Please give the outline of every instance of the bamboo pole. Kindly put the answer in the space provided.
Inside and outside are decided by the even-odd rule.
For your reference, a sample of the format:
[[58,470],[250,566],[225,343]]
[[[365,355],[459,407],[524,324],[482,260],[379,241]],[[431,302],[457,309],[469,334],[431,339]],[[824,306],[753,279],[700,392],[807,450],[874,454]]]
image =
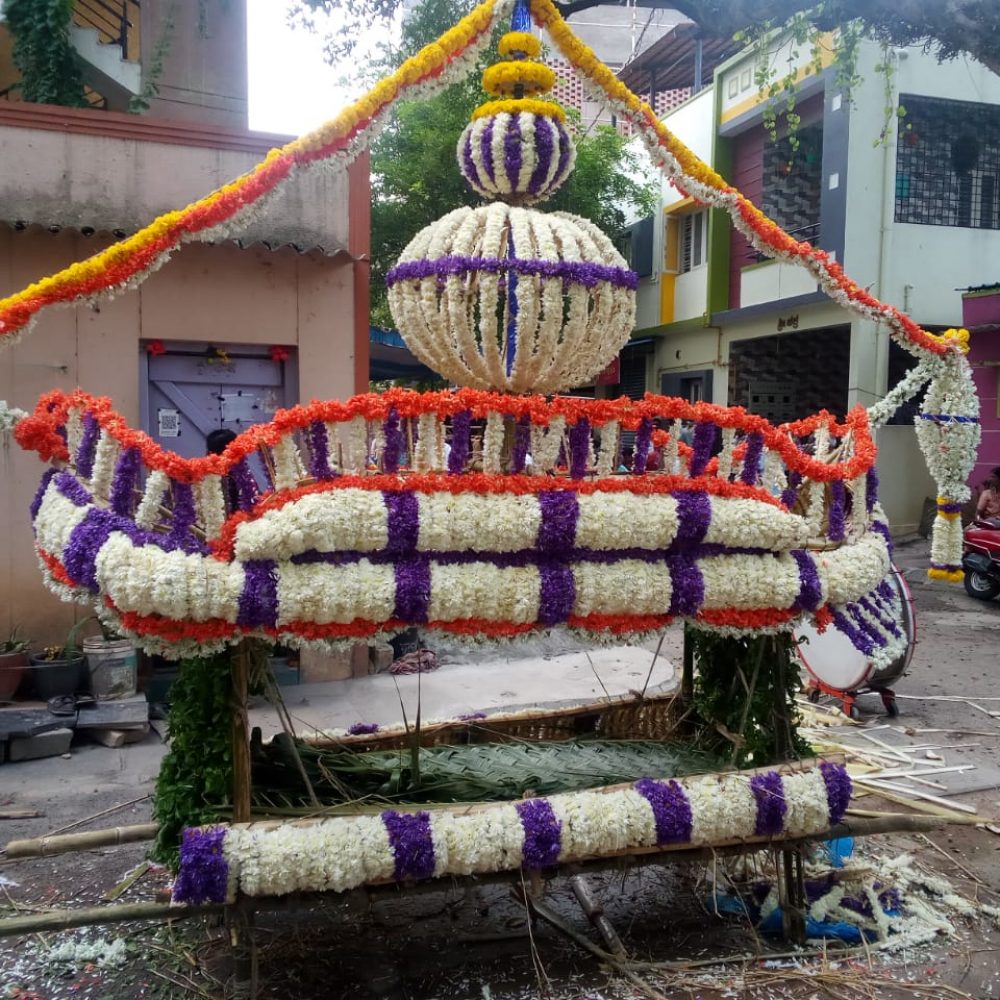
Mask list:
[[139,902],[128,904],[57,910],[0,920],[0,938],[16,936],[43,931],[58,931],[82,926],[142,920],[165,920],[182,919],[220,912],[224,908],[222,904],[211,904],[195,906],[185,905],[170,905],[152,902]]
[[8,860],[22,858],[41,857],[108,846],[151,840],[156,836],[159,826],[155,823],[147,823],[65,835],[51,835],[35,838],[9,841],[4,853]]
[[233,785],[232,790],[233,822],[240,823],[249,821],[251,814],[251,768],[248,713],[248,698],[250,651],[248,639],[242,639],[231,657],[232,697],[232,733]]

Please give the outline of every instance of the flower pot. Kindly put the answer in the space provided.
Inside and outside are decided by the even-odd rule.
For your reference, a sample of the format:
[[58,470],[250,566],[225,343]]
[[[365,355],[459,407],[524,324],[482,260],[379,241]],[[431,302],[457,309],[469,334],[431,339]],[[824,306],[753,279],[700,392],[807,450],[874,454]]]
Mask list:
[[24,675],[24,669],[28,663],[27,651],[22,651],[0,654],[0,701],[12,700]]
[[36,695],[39,699],[47,701],[51,698],[75,694],[80,686],[84,662],[84,655],[78,654],[69,659],[60,659],[48,660],[41,656],[31,655],[32,679]]

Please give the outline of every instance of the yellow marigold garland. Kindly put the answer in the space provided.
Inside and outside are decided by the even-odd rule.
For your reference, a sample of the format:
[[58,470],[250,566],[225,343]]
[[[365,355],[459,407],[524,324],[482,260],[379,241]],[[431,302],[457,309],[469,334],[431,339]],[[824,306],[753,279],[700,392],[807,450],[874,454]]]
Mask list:
[[556,82],[556,73],[549,67],[541,63],[518,60],[492,64],[483,72],[483,89],[489,94],[499,96],[515,96],[517,86],[523,87],[523,97],[550,91]]
[[496,100],[487,102],[475,109],[471,116],[473,120],[502,113],[515,114],[523,112],[554,119],[564,123],[566,119],[565,112],[561,106],[551,102],[528,98],[520,99]]
[[502,37],[498,46],[499,54],[506,57],[513,56],[521,56],[529,58],[537,58],[541,51],[541,44],[539,39],[529,32],[507,32]]

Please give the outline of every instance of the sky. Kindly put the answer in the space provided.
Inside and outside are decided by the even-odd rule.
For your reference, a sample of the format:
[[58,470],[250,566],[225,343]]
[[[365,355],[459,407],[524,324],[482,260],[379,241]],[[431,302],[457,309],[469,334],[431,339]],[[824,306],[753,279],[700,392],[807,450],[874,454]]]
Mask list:
[[[312,32],[289,26],[287,16],[290,3],[286,0],[248,0],[249,125],[251,129],[300,136],[333,116],[349,101],[359,96],[363,88],[350,82],[350,66],[333,67],[326,63],[323,53],[323,31]],[[323,20],[317,16],[319,27],[325,26]],[[366,44],[363,40],[358,47],[363,50]]]

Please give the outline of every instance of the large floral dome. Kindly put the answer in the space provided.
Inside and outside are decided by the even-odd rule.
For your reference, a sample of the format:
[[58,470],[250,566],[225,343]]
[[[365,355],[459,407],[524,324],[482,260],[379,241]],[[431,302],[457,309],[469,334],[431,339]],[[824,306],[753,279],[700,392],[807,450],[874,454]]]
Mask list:
[[554,393],[585,384],[602,370],[626,342],[634,325],[636,277],[604,232],[585,219],[562,213],[544,214],[498,202],[481,208],[459,208],[417,233],[387,277],[390,309],[410,349],[420,360],[452,382],[468,387],[516,392]]

